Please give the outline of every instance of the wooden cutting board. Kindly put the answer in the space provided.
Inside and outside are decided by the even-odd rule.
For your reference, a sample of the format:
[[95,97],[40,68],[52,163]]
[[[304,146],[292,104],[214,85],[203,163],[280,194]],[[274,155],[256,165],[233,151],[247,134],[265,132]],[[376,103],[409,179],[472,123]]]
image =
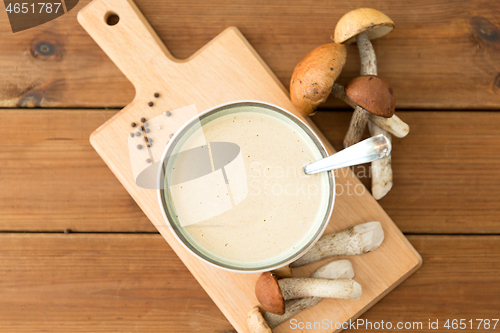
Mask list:
[[[182,61],[173,58],[134,3],[129,0],[94,0],[79,12],[78,21],[135,86],[137,94],[132,102],[94,132],[90,137],[91,144],[180,258],[238,332],[246,332],[246,317],[249,310],[258,303],[254,295],[254,284],[259,274],[241,274],[227,272],[213,267],[197,259],[178,243],[164,221],[158,204],[156,190],[143,189],[135,185],[127,144],[132,122],[138,122],[143,117],[150,119],[169,111],[194,104],[199,112],[222,103],[245,99],[260,100],[276,104],[298,115],[289,99],[287,91],[239,31],[233,27],[228,28],[190,58]],[[349,169],[342,169],[336,174],[337,196],[333,215],[326,232],[334,232],[359,223],[377,220],[382,223],[385,233],[385,241],[377,251],[360,256],[351,257],[357,280],[363,287],[363,297],[359,300],[323,300],[315,307],[295,316],[298,322],[320,322],[324,320],[343,322],[359,316],[420,267],[421,258],[390,218],[367,191],[360,195],[346,193],[350,187],[352,193],[354,186],[361,183]],[[192,115],[180,111],[172,115],[166,129],[173,131]],[[307,276],[322,263],[317,263],[295,270],[294,275]],[[287,322],[276,328],[275,332],[294,332]],[[331,332],[335,329],[315,329],[314,332]],[[335,150],[325,142],[331,153]]]

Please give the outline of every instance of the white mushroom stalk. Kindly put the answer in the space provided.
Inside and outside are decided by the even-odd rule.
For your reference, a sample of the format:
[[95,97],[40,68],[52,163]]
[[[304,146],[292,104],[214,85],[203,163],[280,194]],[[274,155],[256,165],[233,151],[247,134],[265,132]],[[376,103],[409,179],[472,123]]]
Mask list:
[[313,247],[300,258],[291,264],[292,267],[298,267],[319,261],[330,257],[352,255],[357,255],[372,251],[380,246],[384,239],[384,231],[379,221],[360,224],[337,233],[324,234]]
[[376,57],[373,46],[368,36],[367,32],[362,32],[356,36],[356,40],[360,57],[361,64],[361,68],[360,75],[377,75],[377,62]]
[[255,306],[255,307],[251,309],[247,316],[247,326],[249,330],[250,333],[272,333],[271,329],[266,322],[257,306]]
[[[384,197],[391,189],[393,185],[393,173],[391,165],[391,156],[389,155],[388,157],[372,162],[371,166],[372,176],[371,174],[372,186],[372,194],[375,199],[378,200]],[[389,140],[391,140],[391,135],[379,127],[370,120],[368,124],[370,133],[373,136],[377,135],[382,134],[386,135]]]
[[277,281],[285,301],[288,300],[309,297],[336,298],[337,299],[359,299],[361,296],[362,290],[360,285],[355,281],[351,279],[333,279],[335,280],[320,278],[285,278]]
[[278,268],[270,272],[277,276],[281,278],[285,278],[292,277],[293,275],[290,265],[286,265],[286,266]]
[[[367,125],[368,120],[370,116],[370,113],[356,105],[347,134],[344,139],[344,146],[347,147],[355,144],[361,140],[364,131]],[[359,52],[362,65],[372,67],[376,68],[376,59],[372,44],[369,39],[367,32],[361,32],[356,37]],[[368,73],[363,73],[363,69],[360,75],[367,75]],[[371,73],[369,74],[376,75]]]
[[[363,109],[367,113],[369,114],[369,120],[381,128],[395,136],[399,138],[405,137],[409,132],[409,125],[403,122],[396,114],[389,118],[385,118],[380,116],[375,115]],[[340,99],[350,106],[355,109],[357,106],[347,95],[345,92],[344,86],[338,83],[334,83],[331,93],[336,98]]]
[[409,125],[403,121],[395,114],[390,118],[385,118],[374,115],[370,115],[369,121],[376,125],[385,131],[386,131],[399,138],[405,137],[409,132]]
[[[268,325],[272,329],[285,322],[299,313],[316,305],[324,298],[321,297],[308,297],[304,298],[291,300],[285,302],[285,313],[282,315],[278,315],[268,312],[264,313],[264,318]],[[348,260],[345,259],[339,260],[332,261],[322,266],[311,275],[311,278],[340,279],[352,279],[354,276],[354,271],[351,262]]]

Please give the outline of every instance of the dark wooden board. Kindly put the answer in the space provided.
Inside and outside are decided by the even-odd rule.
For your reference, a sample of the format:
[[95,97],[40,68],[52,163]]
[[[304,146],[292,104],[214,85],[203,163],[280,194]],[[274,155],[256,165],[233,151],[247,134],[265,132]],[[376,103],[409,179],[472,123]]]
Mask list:
[[[484,0],[413,0],[407,1],[389,0],[375,4],[367,0],[345,1],[314,1],[310,0],[288,1],[252,1],[230,2],[219,0],[211,1],[137,0],[137,5],[175,57],[187,58],[228,26],[237,26],[286,87],[295,64],[312,49],[329,41],[337,21],[345,12],[358,7],[374,6],[391,17],[398,26],[391,34],[373,43],[378,56],[379,74],[390,82],[396,92],[398,109],[500,109],[500,2]],[[132,86],[114,65],[77,23],[76,12],[90,1],[82,0],[75,9],[58,19],[29,30],[12,34],[6,15],[0,16],[0,106],[87,107],[123,107],[133,99],[134,91]],[[348,61],[339,81],[344,84],[359,73],[359,59],[355,45],[348,47]],[[54,44],[54,54],[45,56],[36,53],[36,44],[43,41]],[[326,106],[345,107],[340,102],[330,101]]]
[[[0,240],[0,332],[112,332],[233,332],[230,325],[160,235],[86,234],[2,234]],[[423,256],[424,266],[360,318],[372,321],[420,321],[454,319],[498,318],[500,290],[498,279],[500,272],[500,236],[410,236],[409,240]]]
[[[61,231],[68,228],[77,231],[138,231],[155,232],[156,230],[88,143],[88,138],[91,132],[117,111],[111,110],[1,110],[0,122],[4,124],[0,146],[0,230],[26,230]],[[402,231],[409,233],[500,233],[500,180],[498,171],[500,167],[500,134],[497,127],[500,122],[500,114],[492,112],[406,112],[399,115],[410,124],[412,130],[406,138],[394,140],[393,164],[395,179],[394,188],[380,203]],[[312,118],[336,149],[341,149],[343,135],[346,131],[351,112],[319,112]],[[362,174],[363,168],[355,170],[367,186],[370,180]]]

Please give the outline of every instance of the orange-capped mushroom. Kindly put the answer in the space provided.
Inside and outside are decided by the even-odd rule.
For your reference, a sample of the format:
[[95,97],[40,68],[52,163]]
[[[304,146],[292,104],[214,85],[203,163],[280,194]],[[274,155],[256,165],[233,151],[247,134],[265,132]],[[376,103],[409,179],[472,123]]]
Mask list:
[[395,26],[394,22],[385,14],[375,9],[369,8],[358,8],[347,13],[341,17],[336,26],[334,34],[334,41],[337,43],[344,43],[348,44],[356,42],[356,36],[362,33],[366,33],[368,38],[371,40],[382,37],[389,33]]
[[297,64],[292,75],[290,86],[290,95],[292,102],[299,112],[305,117],[309,116],[314,110],[328,98],[334,83],[340,74],[346,61],[346,49],[344,45],[335,43],[329,43],[318,47],[312,51],[303,59]]

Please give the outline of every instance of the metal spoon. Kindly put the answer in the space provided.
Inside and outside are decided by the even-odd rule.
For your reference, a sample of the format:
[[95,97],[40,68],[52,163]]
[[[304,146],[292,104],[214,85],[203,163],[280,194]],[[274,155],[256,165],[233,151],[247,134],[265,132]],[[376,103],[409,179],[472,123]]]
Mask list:
[[362,141],[339,152],[305,166],[303,171],[308,175],[317,173],[356,165],[370,162],[387,157],[391,154],[392,146],[390,140],[385,135],[381,134]]

